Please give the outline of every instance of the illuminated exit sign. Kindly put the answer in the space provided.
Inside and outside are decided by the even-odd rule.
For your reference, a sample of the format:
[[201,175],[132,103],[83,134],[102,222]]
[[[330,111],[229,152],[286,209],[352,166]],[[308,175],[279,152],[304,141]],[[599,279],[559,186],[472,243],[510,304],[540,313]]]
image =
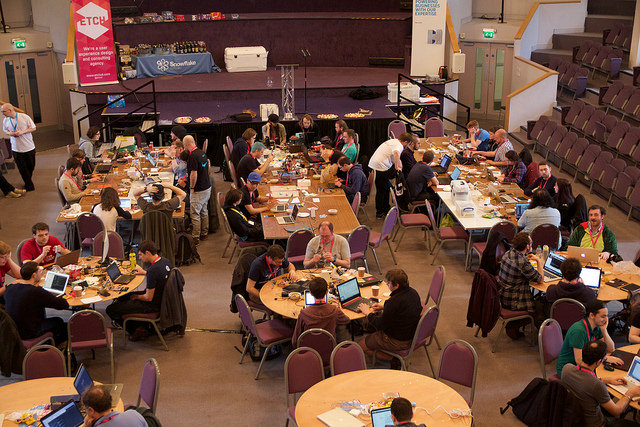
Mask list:
[[25,49],[26,47],[26,40],[24,39],[12,39],[12,43],[13,43],[15,48],[18,49]]
[[495,36],[496,30],[494,29],[484,28],[483,31],[483,37],[493,39]]

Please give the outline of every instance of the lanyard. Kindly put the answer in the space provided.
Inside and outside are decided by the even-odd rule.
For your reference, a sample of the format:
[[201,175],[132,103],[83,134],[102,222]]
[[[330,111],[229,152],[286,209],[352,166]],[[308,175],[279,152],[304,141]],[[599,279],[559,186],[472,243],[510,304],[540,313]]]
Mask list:
[[578,370],[585,372],[587,372],[591,374],[592,375],[597,378],[595,372],[592,371],[588,369],[586,369],[580,366],[578,366]]
[[587,334],[588,342],[591,342],[590,330],[588,325],[586,319],[582,318],[583,322],[584,323]]
[[159,255],[152,261],[152,265],[156,263],[157,261],[161,259],[161,256]]
[[[335,239],[335,236],[332,236],[331,246],[330,247],[330,251],[329,251],[331,254]],[[321,240],[323,251],[323,252],[327,252],[325,250],[325,243]]]
[[82,190],[80,186],[76,180],[65,172],[64,175],[68,177],[76,186],[79,190]]
[[355,142],[350,142],[352,143],[346,146],[343,146],[343,147],[342,151],[344,152],[351,146],[355,144]]
[[94,427],[104,423],[106,423],[113,419],[117,414],[114,414],[107,418],[106,418],[95,424],[94,423]]
[[591,231],[591,228],[588,224],[588,229],[593,248],[596,248],[596,245],[602,233],[602,232],[604,225],[605,224],[601,223],[598,233],[597,233],[595,241],[593,239],[593,235]]
[[271,275],[270,278],[274,278],[278,276],[277,275],[278,266],[274,266],[274,268],[272,271],[271,266],[271,265],[268,258],[265,257],[269,271]]
[[243,213],[238,210],[234,208],[232,208],[230,209],[242,216],[243,219],[248,222],[247,218],[246,217]]
[[543,184],[541,181],[541,184],[539,188],[543,189],[546,188],[547,182],[548,184],[548,180],[551,178],[547,178],[544,182]]
[[349,186],[348,185],[350,170],[347,172],[345,186]]
[[11,124],[13,127],[13,131],[15,132],[17,128],[18,122],[18,114],[16,111],[15,124],[13,122],[11,118],[9,116],[9,120]]
[[254,191],[249,191],[249,195],[251,204],[253,205],[254,201]]

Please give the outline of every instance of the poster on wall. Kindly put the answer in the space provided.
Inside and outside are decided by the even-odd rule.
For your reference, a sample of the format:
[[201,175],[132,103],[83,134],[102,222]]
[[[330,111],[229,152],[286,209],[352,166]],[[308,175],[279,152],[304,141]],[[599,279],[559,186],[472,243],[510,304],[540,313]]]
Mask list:
[[78,68],[78,72],[81,85],[92,85],[117,83],[117,73],[110,8],[110,0],[72,0],[73,8],[73,17],[75,26]]
[[416,76],[437,75],[439,67],[444,64],[445,54],[445,41],[446,31],[445,24],[446,16],[447,0],[413,0],[413,9],[412,42],[411,71],[411,75]]

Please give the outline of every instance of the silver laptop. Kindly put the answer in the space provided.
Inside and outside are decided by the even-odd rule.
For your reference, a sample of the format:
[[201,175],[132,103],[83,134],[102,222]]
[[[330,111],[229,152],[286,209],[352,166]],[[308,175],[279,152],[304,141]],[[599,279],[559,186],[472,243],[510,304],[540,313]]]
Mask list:
[[593,290],[597,293],[600,287],[602,274],[602,269],[595,267],[586,266],[582,268],[580,276],[585,286]]
[[270,210],[273,212],[278,213],[282,212],[286,212],[288,208],[291,204],[293,201],[294,197],[293,193],[289,198],[285,204],[279,204],[275,206]]
[[42,288],[58,296],[64,295],[69,279],[69,275],[61,273],[57,273],[52,271],[48,271],[46,275],[45,280]]
[[515,204],[519,202],[513,197],[509,195],[502,195],[498,197],[503,204]]
[[[626,385],[609,385],[613,390],[617,391],[622,394],[624,394],[631,388],[640,385],[640,357],[636,356],[633,361],[629,369],[627,376],[624,377],[627,383]],[[636,401],[640,399],[640,396],[637,396],[632,399]]]
[[579,259],[582,265],[591,264],[599,264],[599,256],[600,252],[594,248],[584,248],[576,246],[568,246],[567,250],[568,254],[568,257],[575,258]]
[[298,205],[296,204],[293,209],[291,215],[287,216],[284,216],[276,217],[278,224],[282,225],[286,225],[295,223],[299,210]]
[[567,258],[554,252],[550,252],[545,262],[543,270],[544,276],[544,281],[549,282],[558,280],[562,278],[562,274],[560,268],[562,262]]
[[365,424],[357,418],[342,409],[338,407],[331,410],[318,415],[317,418],[321,421],[326,425],[330,427],[365,427]]

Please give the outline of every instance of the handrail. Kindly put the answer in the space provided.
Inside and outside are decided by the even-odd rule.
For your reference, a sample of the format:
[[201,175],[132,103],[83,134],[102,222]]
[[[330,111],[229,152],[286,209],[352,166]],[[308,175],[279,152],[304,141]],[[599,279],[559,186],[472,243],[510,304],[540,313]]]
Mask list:
[[68,31],[67,48],[65,62],[73,62],[74,58],[75,50],[75,26],[73,8],[73,4],[74,3],[70,2],[70,7],[69,20]]
[[[21,109],[17,107],[14,106],[15,111],[19,113],[25,114],[25,112]],[[9,102],[0,101],[0,106],[8,103]]]
[[446,10],[446,23],[447,31],[449,35],[449,39],[454,53],[458,53],[461,52],[455,32],[448,4],[447,3]]
[[547,1],[543,1],[535,2],[531,7],[527,15],[521,25],[514,38],[514,40],[520,40],[528,26],[538,8],[542,4],[557,4],[576,3],[580,3],[582,0],[551,0]]

